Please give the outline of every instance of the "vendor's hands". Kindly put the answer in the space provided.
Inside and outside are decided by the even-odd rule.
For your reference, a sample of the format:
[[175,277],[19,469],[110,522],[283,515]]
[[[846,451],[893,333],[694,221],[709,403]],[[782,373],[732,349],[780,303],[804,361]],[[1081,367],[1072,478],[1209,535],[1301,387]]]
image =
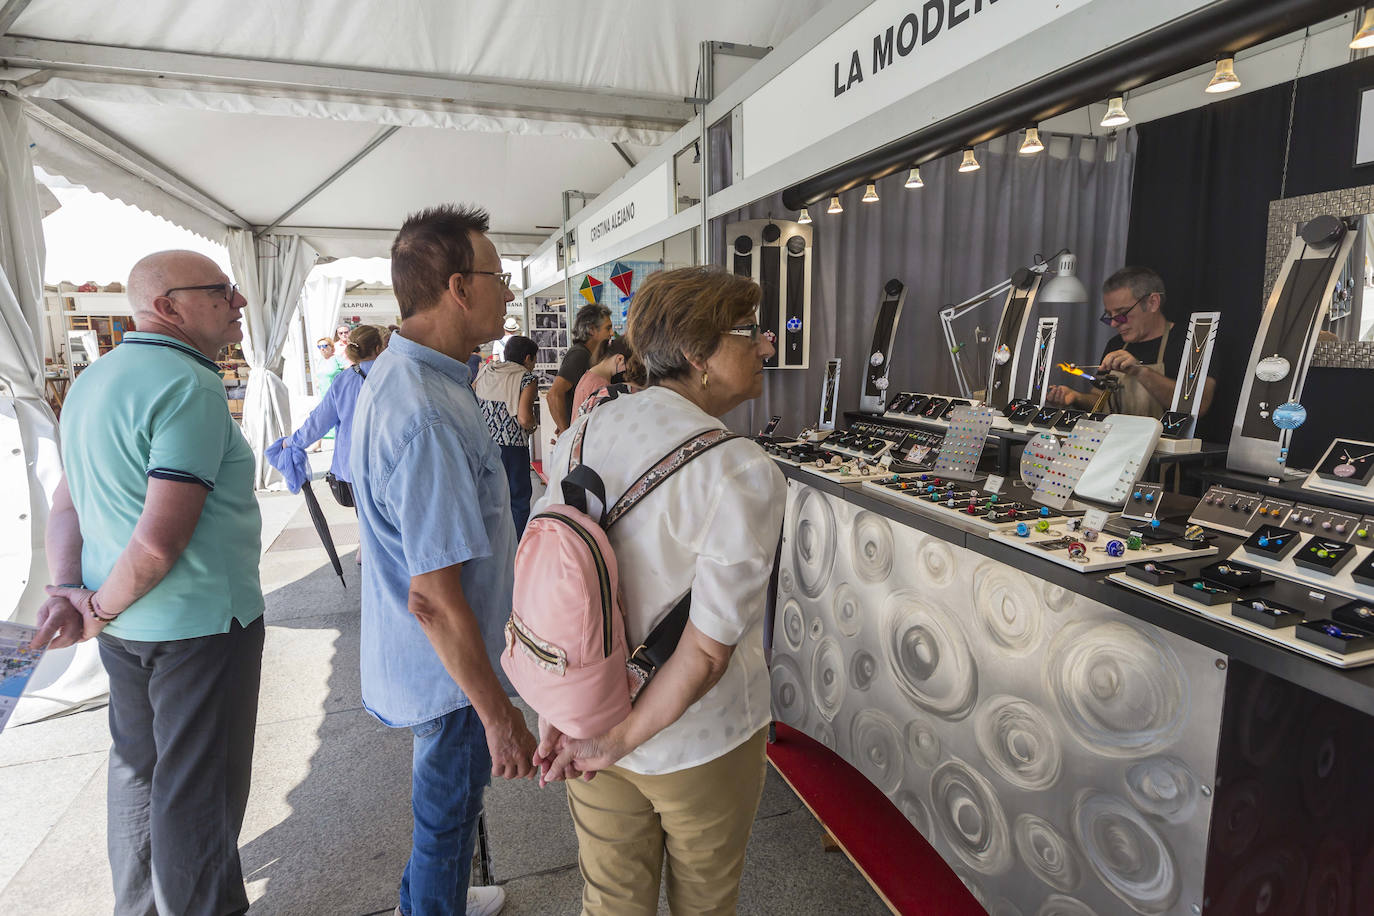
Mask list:
[[505,708],[496,720],[483,723],[492,763],[492,776],[504,778],[533,778],[536,774],[536,769],[532,761],[537,742],[526,726],[523,715],[510,703],[506,701]]
[[1124,348],[1107,353],[1102,359],[1099,368],[1100,372],[1114,371],[1129,376],[1135,376],[1142,367],[1138,359]]
[[83,641],[97,635],[104,629],[108,622],[99,620],[94,616],[94,600],[95,590],[51,585],[44,588],[51,599],[63,599],[76,611],[82,622],[82,635],[76,641]]
[[1067,386],[1061,385],[1052,385],[1047,389],[1046,398],[1047,405],[1061,407],[1074,405],[1077,392]]
[[48,598],[40,608],[37,617],[37,631],[31,641],[32,645],[36,647],[46,646],[50,649],[61,649],[85,640],[83,616],[66,597],[56,596]]

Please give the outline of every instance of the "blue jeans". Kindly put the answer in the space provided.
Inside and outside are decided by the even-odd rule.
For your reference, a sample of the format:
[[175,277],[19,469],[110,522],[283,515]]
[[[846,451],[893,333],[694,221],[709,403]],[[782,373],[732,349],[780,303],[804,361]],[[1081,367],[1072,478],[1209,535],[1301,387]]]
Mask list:
[[412,804],[414,819],[412,852],[401,879],[399,897],[403,916],[461,916],[465,913],[467,891],[484,788],[489,784],[492,764],[482,724],[472,707],[464,707],[413,728]]
[[529,516],[532,490],[530,460],[530,453],[527,445],[500,445],[502,462],[506,472],[511,498],[512,512],[517,538],[521,537]]

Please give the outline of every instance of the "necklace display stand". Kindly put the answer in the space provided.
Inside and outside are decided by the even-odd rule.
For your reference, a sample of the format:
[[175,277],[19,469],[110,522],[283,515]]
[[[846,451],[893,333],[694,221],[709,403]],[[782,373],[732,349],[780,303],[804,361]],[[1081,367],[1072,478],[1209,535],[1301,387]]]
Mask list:
[[895,335],[905,299],[906,287],[901,281],[894,278],[886,282],[875,320],[871,351],[860,397],[859,410],[864,413],[883,414],[886,405],[891,357],[895,341]]
[[1043,317],[1038,320],[1031,372],[1028,380],[1025,398],[1041,407],[1045,405],[1047,394],[1047,383],[1049,370],[1053,363],[1053,355],[1057,331],[1058,319],[1054,317]]
[[1163,433],[1157,447],[1157,451],[1175,454],[1192,453],[1200,450],[1202,443],[1195,436],[1197,421],[1220,321],[1220,312],[1200,312],[1191,314],[1182,358],[1177,374],[1171,408],[1161,418]]
[[1302,485],[1303,489],[1332,494],[1374,503],[1374,442],[1355,440],[1335,439]]
[[759,283],[763,292],[759,307],[759,322],[762,330],[772,335],[777,352],[764,363],[767,369],[804,369],[808,367],[813,250],[811,226],[784,220],[762,219],[732,223],[726,227],[731,269],[734,274],[749,277]]

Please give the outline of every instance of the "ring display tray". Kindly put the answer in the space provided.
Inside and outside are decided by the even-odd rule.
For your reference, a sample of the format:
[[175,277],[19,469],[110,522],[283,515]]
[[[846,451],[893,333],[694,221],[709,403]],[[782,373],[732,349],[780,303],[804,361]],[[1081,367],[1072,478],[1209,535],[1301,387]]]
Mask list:
[[1022,537],[1003,529],[990,534],[991,539],[1008,544],[1018,549],[1079,572],[1090,573],[1119,569],[1131,564],[1153,561],[1167,564],[1176,560],[1214,555],[1218,552],[1216,547],[1185,548],[1169,542],[1152,545],[1158,549],[1125,550],[1121,556],[1114,557],[1095,548],[1105,549],[1108,542],[1114,539],[1103,533],[1093,543],[1083,542],[1086,549],[1083,562],[1072,558],[1066,549],[1048,550],[1037,545],[1067,537],[1077,538],[1077,533],[1065,531],[1063,525],[1052,525],[1049,532],[1031,531],[1028,536]]
[[1175,593],[1172,582],[1154,586],[1120,571],[1107,575],[1107,580],[1128,589],[1148,595],[1180,609],[1188,611],[1298,653],[1336,667],[1353,668],[1374,664],[1374,647],[1344,654],[1326,649],[1314,643],[1298,639],[1295,626],[1274,628],[1232,613],[1233,605],[1225,604],[1210,606],[1186,596]]

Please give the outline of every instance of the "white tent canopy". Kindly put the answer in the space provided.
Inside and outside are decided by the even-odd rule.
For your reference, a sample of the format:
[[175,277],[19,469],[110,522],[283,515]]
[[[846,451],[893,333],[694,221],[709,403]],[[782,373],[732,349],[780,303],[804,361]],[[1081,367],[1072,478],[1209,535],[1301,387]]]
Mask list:
[[381,256],[404,214],[445,199],[477,202],[493,213],[493,234],[503,254],[527,254],[560,224],[562,190],[601,191],[692,117],[701,40],[720,40],[766,47],[774,45],[823,6],[822,0],[752,2],[611,0],[597,3],[306,0],[289,4],[257,0],[147,0],[141,3],[92,5],[84,0],[12,0],[0,4],[0,86],[23,98],[31,123],[34,161],[47,170],[217,239],[230,227],[302,234],[323,256]]

